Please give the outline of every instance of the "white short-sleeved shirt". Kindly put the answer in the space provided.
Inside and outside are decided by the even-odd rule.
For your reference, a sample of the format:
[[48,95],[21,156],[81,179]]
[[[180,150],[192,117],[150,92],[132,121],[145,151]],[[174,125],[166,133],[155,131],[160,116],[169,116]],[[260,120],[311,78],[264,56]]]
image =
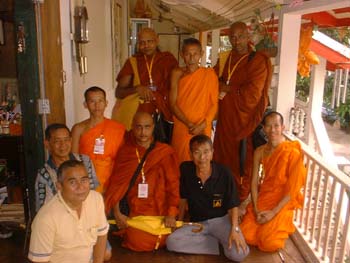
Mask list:
[[61,196],[60,191],[56,196],[40,209],[32,224],[32,231],[28,258],[33,261],[37,262],[66,263],[89,263],[92,257],[93,247],[97,240],[97,237],[107,234],[109,227],[105,214],[103,199],[100,193],[91,190],[83,204],[80,219],[74,210],[70,209]]

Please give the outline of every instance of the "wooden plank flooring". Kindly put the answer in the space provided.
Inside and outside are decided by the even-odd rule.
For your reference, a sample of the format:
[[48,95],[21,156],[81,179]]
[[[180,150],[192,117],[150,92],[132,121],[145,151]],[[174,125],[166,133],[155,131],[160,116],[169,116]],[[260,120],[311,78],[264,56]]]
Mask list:
[[[222,255],[218,256],[206,255],[191,255],[169,252],[164,249],[153,252],[133,252],[123,248],[120,246],[121,241],[118,237],[112,236],[109,239],[113,248],[113,255],[111,263],[189,263],[226,263],[231,262]],[[0,263],[27,263],[29,262],[23,252],[24,236],[25,235],[23,231],[16,231],[11,238],[5,239],[0,239]],[[266,253],[259,251],[255,248],[251,248],[251,252],[247,258],[242,262],[247,263],[280,263],[282,261],[278,253]],[[305,262],[297,249],[291,240],[289,239],[286,244],[286,248],[282,252],[286,263],[301,263]]]

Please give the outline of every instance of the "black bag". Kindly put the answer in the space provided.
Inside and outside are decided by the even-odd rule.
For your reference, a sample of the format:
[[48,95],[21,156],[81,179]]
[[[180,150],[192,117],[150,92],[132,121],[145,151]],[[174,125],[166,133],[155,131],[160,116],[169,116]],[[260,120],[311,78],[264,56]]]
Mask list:
[[161,142],[169,144],[171,143],[171,140],[173,128],[173,123],[171,123],[165,120],[162,113],[155,113],[153,116],[155,125],[154,132],[154,136],[155,140]]
[[127,216],[129,215],[130,211],[129,206],[127,201],[127,197],[130,190],[134,184],[138,175],[140,172],[142,168],[147,156],[155,146],[155,142],[154,140],[146,151],[138,165],[130,181],[129,186],[124,196],[119,202],[119,209],[121,213]]
[[253,148],[255,149],[262,145],[266,144],[267,142],[267,137],[263,129],[263,125],[261,124],[259,124],[257,128],[254,131],[252,136],[253,144]]

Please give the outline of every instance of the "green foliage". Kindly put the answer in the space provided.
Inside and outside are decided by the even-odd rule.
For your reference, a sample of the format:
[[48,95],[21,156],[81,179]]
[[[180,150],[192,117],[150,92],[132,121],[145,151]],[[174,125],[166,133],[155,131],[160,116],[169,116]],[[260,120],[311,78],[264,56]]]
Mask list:
[[337,41],[347,46],[350,44],[350,27],[344,27],[342,28],[329,28],[317,29],[321,32],[332,38]]
[[301,100],[307,102],[308,100],[310,88],[310,77],[303,77],[297,73],[296,86],[296,97]]
[[345,102],[347,103],[341,103],[341,104],[337,109],[336,111],[340,121],[341,126],[346,128],[350,126],[350,100],[349,100]]

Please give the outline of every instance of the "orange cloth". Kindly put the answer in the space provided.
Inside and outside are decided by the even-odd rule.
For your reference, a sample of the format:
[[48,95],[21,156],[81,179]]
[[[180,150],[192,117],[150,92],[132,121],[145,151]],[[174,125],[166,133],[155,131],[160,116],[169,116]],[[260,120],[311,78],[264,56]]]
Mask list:
[[[151,216],[175,216],[178,214],[179,192],[179,164],[175,152],[169,145],[157,142],[154,149],[150,152],[146,159],[144,166],[144,171],[148,188],[148,198],[138,198],[138,185],[142,180],[141,175],[139,175],[129,193],[127,198],[130,210],[130,217],[142,215]],[[105,201],[106,211],[108,212],[122,199],[128,188],[129,184],[138,164],[138,159],[136,153],[136,147],[142,157],[147,149],[137,145],[131,132],[128,132],[125,138],[125,144],[121,147],[116,159],[115,167],[112,175],[109,181],[105,195]],[[149,251],[154,249],[157,238],[150,234],[128,227],[126,230],[123,246],[136,251]]]
[[[152,77],[154,84],[157,88],[157,92],[154,92],[155,100],[150,103],[144,103],[139,105],[139,111],[143,111],[153,114],[157,108],[162,112],[167,120],[171,120],[171,113],[168,105],[168,101],[170,86],[170,77],[171,71],[179,65],[175,57],[169,52],[161,52],[157,51],[154,59],[152,73]],[[150,82],[144,55],[140,53],[133,55],[136,57],[139,76],[141,85],[149,86]],[[132,67],[130,61],[128,59],[121,70],[118,75],[117,80],[118,81],[123,77],[129,75],[134,75]],[[133,82],[131,81],[131,87]]]
[[303,163],[303,154],[299,142],[295,141],[294,142],[286,141],[277,146],[271,155],[263,158],[262,161],[264,176],[263,183],[259,186],[257,205],[259,211],[272,210],[288,193],[290,196],[290,200],[279,212],[272,220],[264,224],[257,224],[252,204],[250,203],[247,208],[247,212],[240,227],[248,244],[256,246],[263,251],[275,251],[284,247],[284,243],[288,236],[296,230],[293,224],[293,213],[295,208],[300,208],[303,204],[303,196],[300,189],[305,185],[306,177],[306,169]]
[[[194,72],[185,76],[180,79],[178,84],[177,105],[188,119],[190,121],[197,124],[206,119],[206,128],[204,132],[207,136],[211,137],[212,127],[212,122],[217,112],[218,104],[218,79],[213,69],[207,68],[199,68]],[[174,126],[172,140],[172,145],[178,155],[180,163],[184,161],[190,160],[189,149],[189,142],[193,135],[189,134],[187,126],[175,117],[174,118]]]
[[[260,52],[256,52],[254,56],[250,60],[248,56],[241,61],[232,75],[230,81],[231,89],[222,100],[219,100],[218,118],[214,142],[214,160],[229,167],[230,168],[239,188],[240,199],[243,200],[247,197],[250,191],[250,187],[253,158],[253,148],[251,135],[261,121],[266,108],[268,104],[268,91],[271,81],[272,69],[270,60],[267,56]],[[247,137],[247,151],[242,185],[241,182],[239,164],[239,148],[240,140]],[[232,51],[231,70],[241,56]],[[228,65],[229,61],[227,58],[222,76],[224,82],[228,75]]]
[[[110,176],[113,169],[115,157],[120,146],[122,144],[125,131],[125,127],[121,124],[115,121],[108,119],[103,119],[105,120],[82,134],[79,141],[79,153],[84,154],[89,156],[93,163],[95,168],[97,177],[99,181],[100,185],[96,190],[100,192],[104,192],[104,185]],[[102,134],[105,140],[104,150],[104,154],[93,154],[94,150],[95,140],[101,136]]]

